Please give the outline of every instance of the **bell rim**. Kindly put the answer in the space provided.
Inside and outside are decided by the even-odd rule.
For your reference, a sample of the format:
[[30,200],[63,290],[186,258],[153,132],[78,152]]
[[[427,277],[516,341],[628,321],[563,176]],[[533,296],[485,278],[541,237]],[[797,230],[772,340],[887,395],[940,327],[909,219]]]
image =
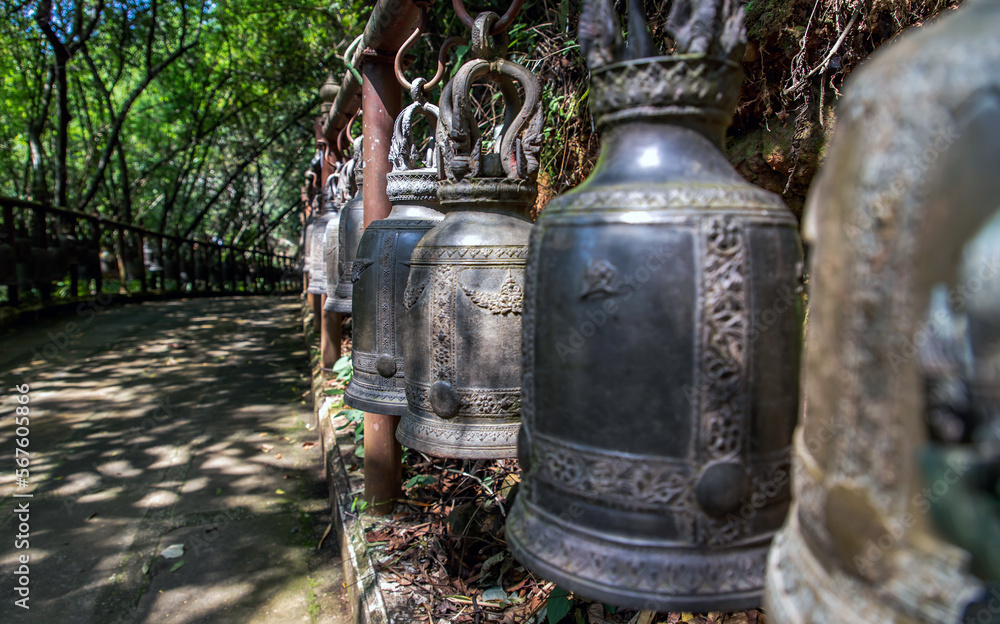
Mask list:
[[[568,528],[560,523],[547,520],[551,514],[525,498],[523,487],[507,520],[507,539],[509,547],[516,560],[534,573],[588,599],[627,608],[643,610],[699,612],[718,611],[737,611],[756,608],[762,606],[766,581],[763,575],[755,588],[717,594],[677,593],[671,594],[655,591],[644,591],[625,584],[614,585],[593,580],[602,574],[587,574],[591,566],[578,568],[573,572],[552,562],[552,557],[537,556],[528,542],[538,543],[540,535],[556,533],[577,544],[581,543],[580,538],[568,535]],[[630,544],[627,539],[615,540],[606,535],[601,535],[603,561],[613,561],[616,547],[620,556],[621,567],[628,567],[634,563],[627,560],[628,553],[642,550],[652,560],[659,557],[664,563],[664,570],[671,563],[677,563],[679,556],[687,555],[695,560],[694,568],[701,558],[708,568],[708,557],[714,555],[720,560],[728,554],[760,559],[762,574],[766,567],[772,535],[761,536],[762,543],[746,548],[717,551],[692,545],[684,548],[666,546],[654,549],[656,554],[649,555],[650,546]],[[648,560],[641,562],[643,571],[650,571]],[[519,529],[519,525],[532,524],[531,528]]]
[[342,298],[335,295],[332,297],[328,295],[326,303],[324,305],[324,310],[344,314],[351,314],[353,302],[351,298]]
[[[511,459],[517,457],[517,434],[520,427],[520,420],[499,422],[470,423],[468,417],[459,417],[449,420],[441,419],[433,415],[423,415],[423,410],[415,411],[412,405],[408,403],[395,433],[396,438],[403,446],[437,457],[464,459]],[[454,440],[468,439],[463,435],[478,432],[500,434],[506,433],[502,443],[487,444],[477,443],[473,445],[468,443],[452,442],[443,438],[429,439],[425,436],[418,436],[415,429],[423,427],[429,432],[461,432]]]
[[395,400],[380,400],[372,396],[359,393],[359,386],[353,379],[345,390],[344,395],[344,404],[351,408],[370,413],[382,414],[392,416],[402,416],[406,409],[406,401],[405,394],[400,387],[398,392],[380,392],[379,394],[388,397],[398,395]]

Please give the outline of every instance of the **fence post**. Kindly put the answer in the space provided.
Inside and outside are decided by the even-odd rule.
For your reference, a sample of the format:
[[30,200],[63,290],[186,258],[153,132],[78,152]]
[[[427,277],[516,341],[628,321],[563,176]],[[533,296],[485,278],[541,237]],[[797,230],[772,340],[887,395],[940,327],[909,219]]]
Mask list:
[[18,247],[16,239],[16,230],[14,222],[13,205],[5,203],[3,207],[4,231],[7,242],[12,247],[12,259],[15,269],[15,275],[14,284],[8,286],[8,298],[10,305],[15,306],[19,305],[19,288],[17,284],[17,277],[16,268],[19,260],[17,251]]

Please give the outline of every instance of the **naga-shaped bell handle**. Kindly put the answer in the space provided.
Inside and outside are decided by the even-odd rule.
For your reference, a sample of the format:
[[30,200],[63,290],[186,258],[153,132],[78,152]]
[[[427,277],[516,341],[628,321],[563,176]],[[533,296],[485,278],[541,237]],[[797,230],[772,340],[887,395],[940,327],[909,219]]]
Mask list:
[[[541,89],[537,78],[522,65],[502,58],[507,46],[506,33],[496,35],[497,41],[490,42],[492,24],[498,19],[496,13],[484,12],[476,18],[470,46],[475,58],[465,63],[442,91],[437,132],[439,171],[442,179],[459,180],[471,177],[501,177],[534,180],[539,168],[538,157],[543,119],[540,96]],[[490,156],[484,160],[481,151],[481,138],[474,114],[471,95],[473,83],[484,78],[498,87],[505,102],[505,122],[493,152],[499,156],[499,167]],[[519,82],[524,89],[524,103],[520,101],[515,82]]]
[[389,152],[389,160],[392,164],[394,171],[403,171],[425,167],[436,167],[436,151],[431,144],[427,162],[421,162],[420,155],[413,141],[412,130],[416,115],[420,115],[430,123],[432,128],[436,128],[439,116],[439,110],[437,106],[426,101],[422,94],[425,90],[425,80],[417,77],[410,86],[411,94],[414,98],[414,102],[404,108],[396,118],[394,124],[394,130]]

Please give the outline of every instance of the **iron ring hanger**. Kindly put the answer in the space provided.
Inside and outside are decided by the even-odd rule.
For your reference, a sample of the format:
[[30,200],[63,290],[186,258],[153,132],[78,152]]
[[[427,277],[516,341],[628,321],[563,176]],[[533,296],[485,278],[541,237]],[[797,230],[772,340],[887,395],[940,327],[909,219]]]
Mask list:
[[419,100],[415,87],[419,88],[421,93],[428,93],[439,84],[444,75],[446,54],[452,48],[458,45],[467,43],[465,39],[460,37],[451,37],[445,40],[439,52],[436,72],[432,78],[421,85],[416,84],[421,80],[410,81],[404,76],[402,66],[404,57],[409,49],[413,44],[426,29],[427,15],[427,5],[421,4],[418,24],[415,30],[403,44],[397,52],[394,62],[395,75],[400,84],[410,91],[413,96],[414,100]]
[[[489,33],[491,36],[499,34],[507,30],[519,14],[522,8],[524,0],[513,0],[507,11],[498,21],[494,23]],[[453,7],[460,21],[469,29],[473,29],[474,24],[474,20],[467,11],[462,0],[452,0]]]
[[360,114],[360,108],[350,119],[346,125],[341,130],[337,137],[337,146],[341,153],[346,154],[346,147],[342,144],[345,137],[348,141],[347,147],[353,146],[355,139],[351,133],[350,128],[357,119]]

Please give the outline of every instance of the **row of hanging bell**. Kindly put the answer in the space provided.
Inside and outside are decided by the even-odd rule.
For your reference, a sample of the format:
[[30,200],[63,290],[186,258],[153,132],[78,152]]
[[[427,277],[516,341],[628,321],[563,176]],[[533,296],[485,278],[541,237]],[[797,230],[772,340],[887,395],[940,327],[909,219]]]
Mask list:
[[[352,273],[359,243],[364,229],[363,218],[363,173],[364,169],[363,148],[363,137],[357,137],[353,145],[354,151],[352,160],[345,168],[344,175],[348,176],[349,191],[353,189],[353,196],[342,206],[336,232],[337,247],[336,252],[336,273],[327,274],[327,298],[323,310],[339,313],[350,313],[352,309],[353,291]],[[334,241],[332,228],[328,225],[327,238]],[[327,256],[328,265],[332,264],[333,259]]]
[[327,233],[331,225],[336,228],[339,221],[339,211],[335,199],[335,193],[338,171],[329,175],[323,186],[320,212],[313,222],[310,232],[312,238],[309,250],[309,256],[310,278],[307,290],[307,294],[323,295],[328,293],[327,287],[328,282],[326,257],[328,253],[329,241]]
[[417,79],[410,90],[415,100],[396,117],[389,156],[393,169],[387,176],[387,194],[392,206],[387,218],[370,223],[361,237],[351,276],[353,284],[353,345],[352,349],[353,377],[345,392],[345,402],[352,407],[373,413],[400,416],[405,412],[406,402],[402,340],[407,330],[404,325],[405,295],[411,254],[418,242],[443,216],[438,210],[438,174],[432,148],[427,162],[423,163],[413,141],[412,131],[415,116],[424,117],[434,129],[438,120],[438,108],[423,98],[423,79]]
[[741,4],[675,0],[666,27],[677,45],[673,56],[655,56],[639,1],[629,0],[629,42],[623,44],[612,0],[585,0],[580,19],[580,48],[591,71],[589,105],[602,136],[600,157],[593,172],[579,187],[550,201],[532,232],[524,306],[522,426],[518,457],[524,478],[505,531],[513,555],[531,571],[585,597],[625,607],[662,611],[729,611],[760,606],[768,544],[784,518],[789,502],[790,443],[797,412],[801,319],[801,253],[796,220],[778,196],[746,183],[721,151],[740,91],[745,34]]
[[[473,59],[465,63],[442,91],[436,137],[440,209],[446,216],[414,246],[404,300],[404,336],[406,408],[395,436],[405,446],[437,456],[461,458],[502,458],[515,456],[521,404],[521,319],[527,244],[532,225],[529,214],[537,194],[538,154],[542,123],[539,82],[525,67],[503,58],[507,45],[506,34],[488,35],[498,15],[487,12],[476,18],[470,47]],[[506,119],[492,149],[485,154],[473,110],[472,86],[475,81],[488,81],[496,86],[504,99]],[[521,103],[516,84],[523,86],[525,101]]]
[[[309,211],[304,223],[302,235],[301,247],[303,251],[303,274],[309,277],[309,281],[313,282],[313,263],[315,259],[315,253],[313,249],[313,243],[317,240],[315,222],[320,213],[321,207],[319,194],[312,192],[320,179],[322,167],[322,152],[317,150],[310,162],[305,174],[305,183],[302,193],[302,198]],[[316,294],[316,290],[308,291],[310,284],[306,284],[308,294]]]

